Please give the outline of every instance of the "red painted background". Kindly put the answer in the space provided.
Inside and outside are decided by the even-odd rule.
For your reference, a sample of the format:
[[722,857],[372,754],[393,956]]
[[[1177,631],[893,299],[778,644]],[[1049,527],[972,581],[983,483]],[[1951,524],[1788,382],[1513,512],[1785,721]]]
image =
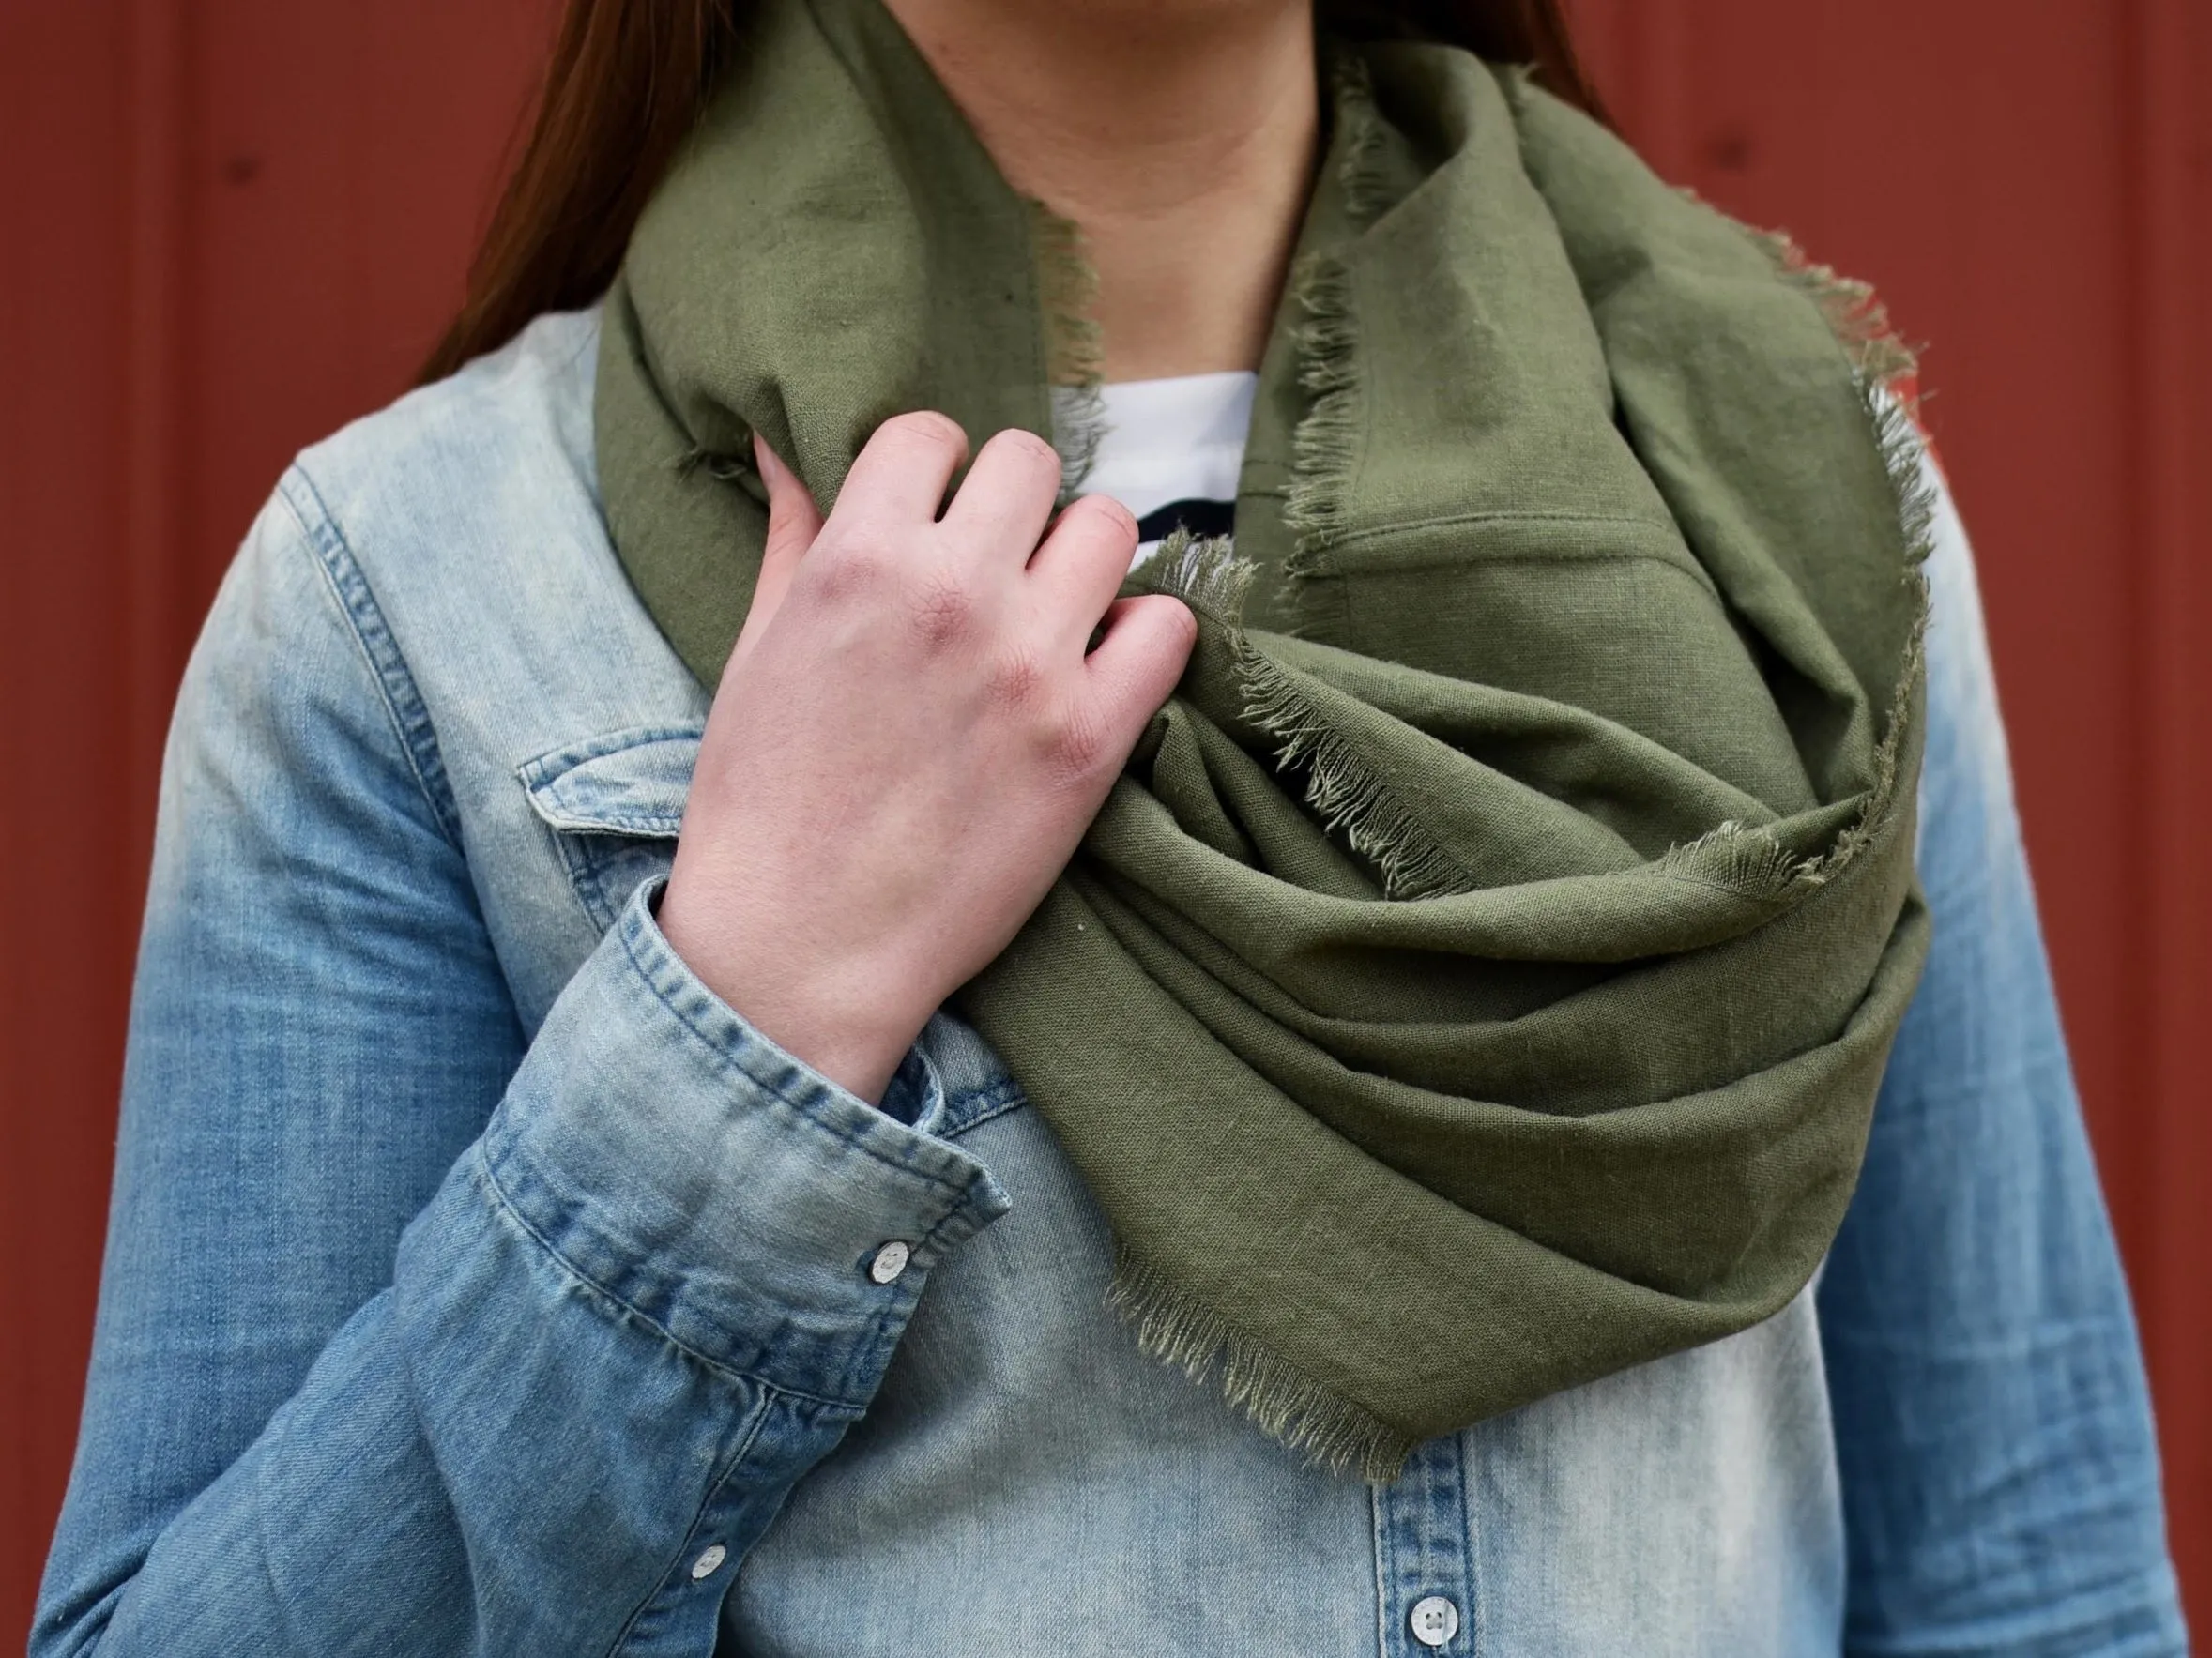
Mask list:
[[[236,538],[293,449],[398,392],[449,310],[547,36],[550,0],[0,0],[0,1630],[22,1629],[69,1462],[99,1259],[125,1004],[162,731],[185,651]],[[2212,1242],[2201,1187],[2212,1175],[2212,1084],[2190,1044],[2212,1026],[2212,329],[2202,314],[2212,261],[2212,11],[2199,0],[1576,0],[1588,50],[1627,128],[1662,172],[1880,285],[1909,336],[1928,342],[1929,414],[1978,548],[2031,847],[2070,1035],[2152,1359],[2174,1535],[2197,1622],[2212,1626]]]

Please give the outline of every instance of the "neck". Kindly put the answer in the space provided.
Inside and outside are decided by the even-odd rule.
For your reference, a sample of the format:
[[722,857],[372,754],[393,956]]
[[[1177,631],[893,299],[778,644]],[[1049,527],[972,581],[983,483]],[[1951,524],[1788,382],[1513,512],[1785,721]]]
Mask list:
[[1014,188],[1078,224],[1100,285],[1096,308],[1107,380],[1124,380],[1259,367],[1310,187],[1320,126],[1310,0],[886,0]]

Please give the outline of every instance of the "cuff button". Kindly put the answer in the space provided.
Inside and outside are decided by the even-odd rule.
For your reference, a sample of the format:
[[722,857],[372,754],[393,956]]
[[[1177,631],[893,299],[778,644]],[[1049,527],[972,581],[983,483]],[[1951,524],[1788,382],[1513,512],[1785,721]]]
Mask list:
[[1410,1617],[1411,1630],[1415,1639],[1425,1646],[1434,1649],[1447,1645],[1459,1630],[1459,1612],[1454,1602],[1441,1595],[1431,1595],[1422,1599],[1412,1606]]
[[911,1255],[910,1245],[905,1241],[895,1240],[885,1243],[877,1250],[868,1266],[868,1275],[877,1285],[890,1285],[901,1276],[908,1264]]

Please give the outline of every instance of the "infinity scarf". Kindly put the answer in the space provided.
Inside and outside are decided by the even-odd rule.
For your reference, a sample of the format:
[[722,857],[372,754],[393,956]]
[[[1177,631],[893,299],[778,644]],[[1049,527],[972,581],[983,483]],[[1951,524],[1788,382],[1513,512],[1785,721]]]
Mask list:
[[[1132,583],[1186,598],[1201,619],[1197,652],[1062,876],[1012,947],[956,998],[1059,1136],[1117,1235],[1116,1299],[1145,1347],[1213,1380],[1268,1431],[1331,1466],[1388,1479],[1418,1441],[1766,1318],[1801,1291],[1832,1240],[1854,1183],[1878,1084],[1928,943],[1912,869],[1926,524],[1911,431],[1888,388],[1909,367],[1869,298],[1657,182],[1618,140],[1520,75],[1436,44],[1336,44],[1326,106],[1329,138],[1259,385],[1230,549],[1174,540]],[[1010,425],[1054,436],[1049,386],[1091,377],[1079,251],[1068,228],[1014,192],[879,0],[766,0],[741,57],[638,226],[606,309],[595,415],[601,488],[618,552],[643,603],[701,681],[714,683],[749,605],[766,527],[748,443],[758,431],[828,508],[875,425],[903,409],[942,409],[977,440]]]

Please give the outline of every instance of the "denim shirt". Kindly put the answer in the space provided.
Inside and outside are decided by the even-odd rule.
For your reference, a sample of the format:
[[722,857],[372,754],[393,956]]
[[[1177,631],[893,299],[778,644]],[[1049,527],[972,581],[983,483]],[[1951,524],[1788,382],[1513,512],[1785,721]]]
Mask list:
[[1751,1331],[1552,1397],[1420,1448],[1398,1482],[1373,1486],[1305,1466],[1198,1384],[1143,1357],[1106,1306],[1109,1233],[1046,1128],[980,1038],[940,1013],[876,1108],[778,1049],[694,977],[654,923],[709,699],[641,610],[610,550],[595,494],[590,411],[597,317],[544,317],[511,347],[311,449],[287,474],[228,574],[187,674],[170,739],[132,1016],[106,1264],[78,1458],[30,1643],[34,1654],[194,1654],[1182,1655],[2176,1653],[2183,1646],[2138,1342],[2070,1080],[2028,885],[1970,565],[1954,524],[1937,557],[1920,871],[1936,920],[1934,953],[1888,1070],[1860,1191],[1815,1290]]

